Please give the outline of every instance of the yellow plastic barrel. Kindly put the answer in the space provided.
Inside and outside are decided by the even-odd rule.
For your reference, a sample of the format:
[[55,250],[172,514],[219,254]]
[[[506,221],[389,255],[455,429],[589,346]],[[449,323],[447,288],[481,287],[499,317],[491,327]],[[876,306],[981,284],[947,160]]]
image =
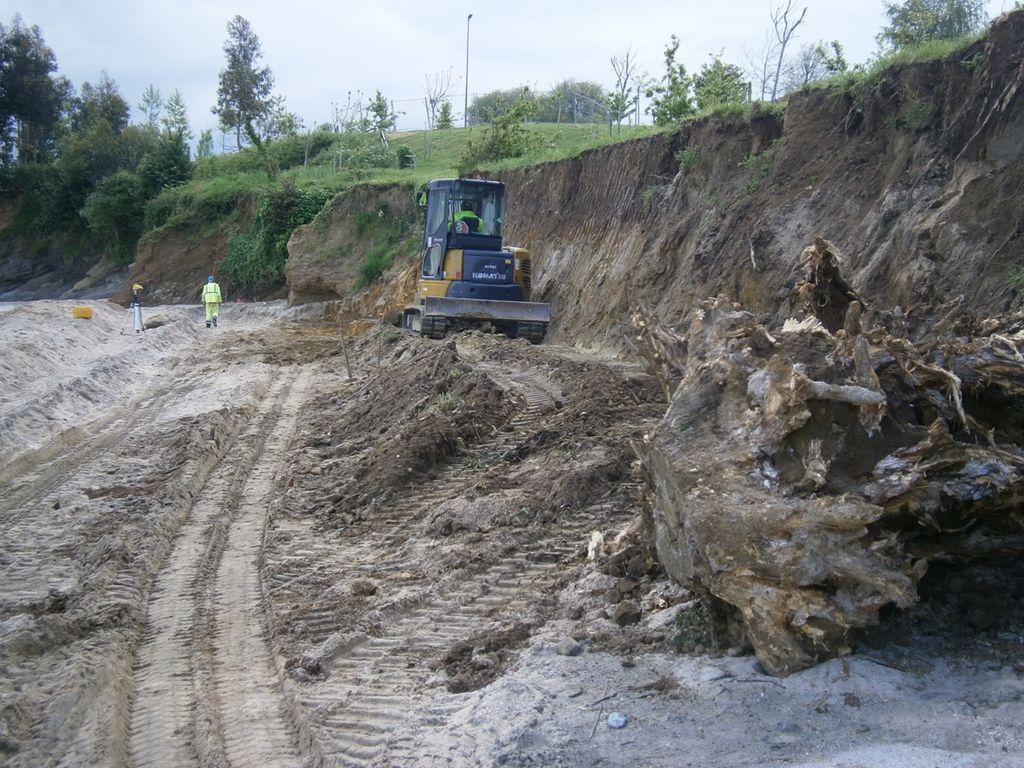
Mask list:
[[78,319],[91,319],[93,313],[91,307],[85,306],[77,306],[73,308],[72,313],[73,318]]

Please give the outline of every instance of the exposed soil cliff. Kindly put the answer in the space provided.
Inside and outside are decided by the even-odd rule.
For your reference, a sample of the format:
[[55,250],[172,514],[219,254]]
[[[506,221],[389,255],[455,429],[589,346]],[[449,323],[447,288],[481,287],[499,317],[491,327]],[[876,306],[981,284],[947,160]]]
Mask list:
[[535,254],[535,296],[553,303],[552,337],[579,343],[623,347],[631,303],[642,301],[670,322],[684,322],[704,298],[725,292],[756,314],[783,320],[797,304],[792,289],[800,276],[799,253],[818,233],[837,243],[848,259],[843,271],[871,308],[901,306],[913,319],[926,324],[937,305],[962,295],[964,305],[985,311],[1000,310],[1015,299],[1006,275],[1021,255],[1024,130],[1021,84],[1024,79],[1024,11],[999,18],[988,39],[946,60],[898,67],[859,91],[816,90],[792,95],[783,117],[709,118],[682,127],[678,132],[592,151],[571,160],[504,174],[509,196],[508,237]]
[[[800,277],[800,252],[818,234],[831,239],[844,253],[843,271],[871,311],[898,307],[909,318],[911,336],[924,329],[941,305],[952,300],[983,312],[1003,310],[1017,300],[1007,274],[1020,261],[1023,220],[1018,200],[1024,185],[1022,102],[1024,13],[1014,12],[997,19],[988,38],[945,60],[897,66],[875,80],[845,89],[813,90],[791,95],[784,114],[756,113],[751,117],[710,117],[682,126],[678,131],[593,150],[575,158],[501,174],[508,187],[507,242],[530,248],[535,258],[534,298],[553,303],[552,340],[625,349],[631,306],[642,302],[668,322],[683,325],[704,298],[725,293],[759,316],[781,322],[801,305],[793,290]],[[363,188],[333,202],[328,219],[296,230],[290,243],[289,296],[295,302],[343,296],[354,285],[355,268],[367,248],[353,230],[353,217],[383,210],[407,216],[413,200],[404,188]]]
[[[375,247],[398,245],[399,241],[414,233],[419,224],[412,186],[397,185],[390,187],[361,187],[333,199],[312,223],[296,228],[288,243],[289,259],[286,265],[289,304],[337,300],[351,295],[358,284],[360,261]],[[411,255],[406,247],[401,254],[406,257]]]

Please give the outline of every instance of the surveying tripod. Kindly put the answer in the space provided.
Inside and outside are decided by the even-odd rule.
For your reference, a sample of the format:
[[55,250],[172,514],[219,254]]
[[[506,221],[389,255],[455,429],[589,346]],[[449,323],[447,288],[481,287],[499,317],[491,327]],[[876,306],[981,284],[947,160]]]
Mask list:
[[132,292],[132,299],[127,310],[127,315],[121,331],[122,336],[125,333],[130,322],[135,333],[139,333],[145,330],[141,309],[141,301],[137,291],[142,287],[137,285]]

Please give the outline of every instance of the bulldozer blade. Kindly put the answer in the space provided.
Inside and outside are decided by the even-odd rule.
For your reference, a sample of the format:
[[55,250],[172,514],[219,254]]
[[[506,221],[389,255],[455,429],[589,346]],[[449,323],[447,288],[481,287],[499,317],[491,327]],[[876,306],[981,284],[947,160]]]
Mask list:
[[426,297],[423,309],[424,316],[439,316],[462,319],[545,322],[550,322],[550,307],[548,303],[437,297]]

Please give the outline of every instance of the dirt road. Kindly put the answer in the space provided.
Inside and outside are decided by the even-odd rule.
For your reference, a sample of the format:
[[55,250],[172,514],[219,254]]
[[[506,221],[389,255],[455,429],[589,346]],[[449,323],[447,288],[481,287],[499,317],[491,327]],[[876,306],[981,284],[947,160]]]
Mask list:
[[[631,446],[665,410],[658,385],[630,364],[473,333],[438,344],[386,331],[349,342],[350,378],[337,329],[270,304],[226,307],[220,329],[205,330],[196,307],[147,308],[150,331],[123,334],[123,310],[98,302],[93,320],[74,321],[66,301],[0,305],[0,426],[0,762],[15,766],[261,766],[696,765],[958,766],[1021,765],[1024,688],[1020,658],[985,657],[983,636],[969,654],[892,641],[784,680],[767,677],[740,649],[711,651],[688,592],[667,582],[635,528],[644,500]],[[624,715],[625,728],[609,727],[612,713]]]

